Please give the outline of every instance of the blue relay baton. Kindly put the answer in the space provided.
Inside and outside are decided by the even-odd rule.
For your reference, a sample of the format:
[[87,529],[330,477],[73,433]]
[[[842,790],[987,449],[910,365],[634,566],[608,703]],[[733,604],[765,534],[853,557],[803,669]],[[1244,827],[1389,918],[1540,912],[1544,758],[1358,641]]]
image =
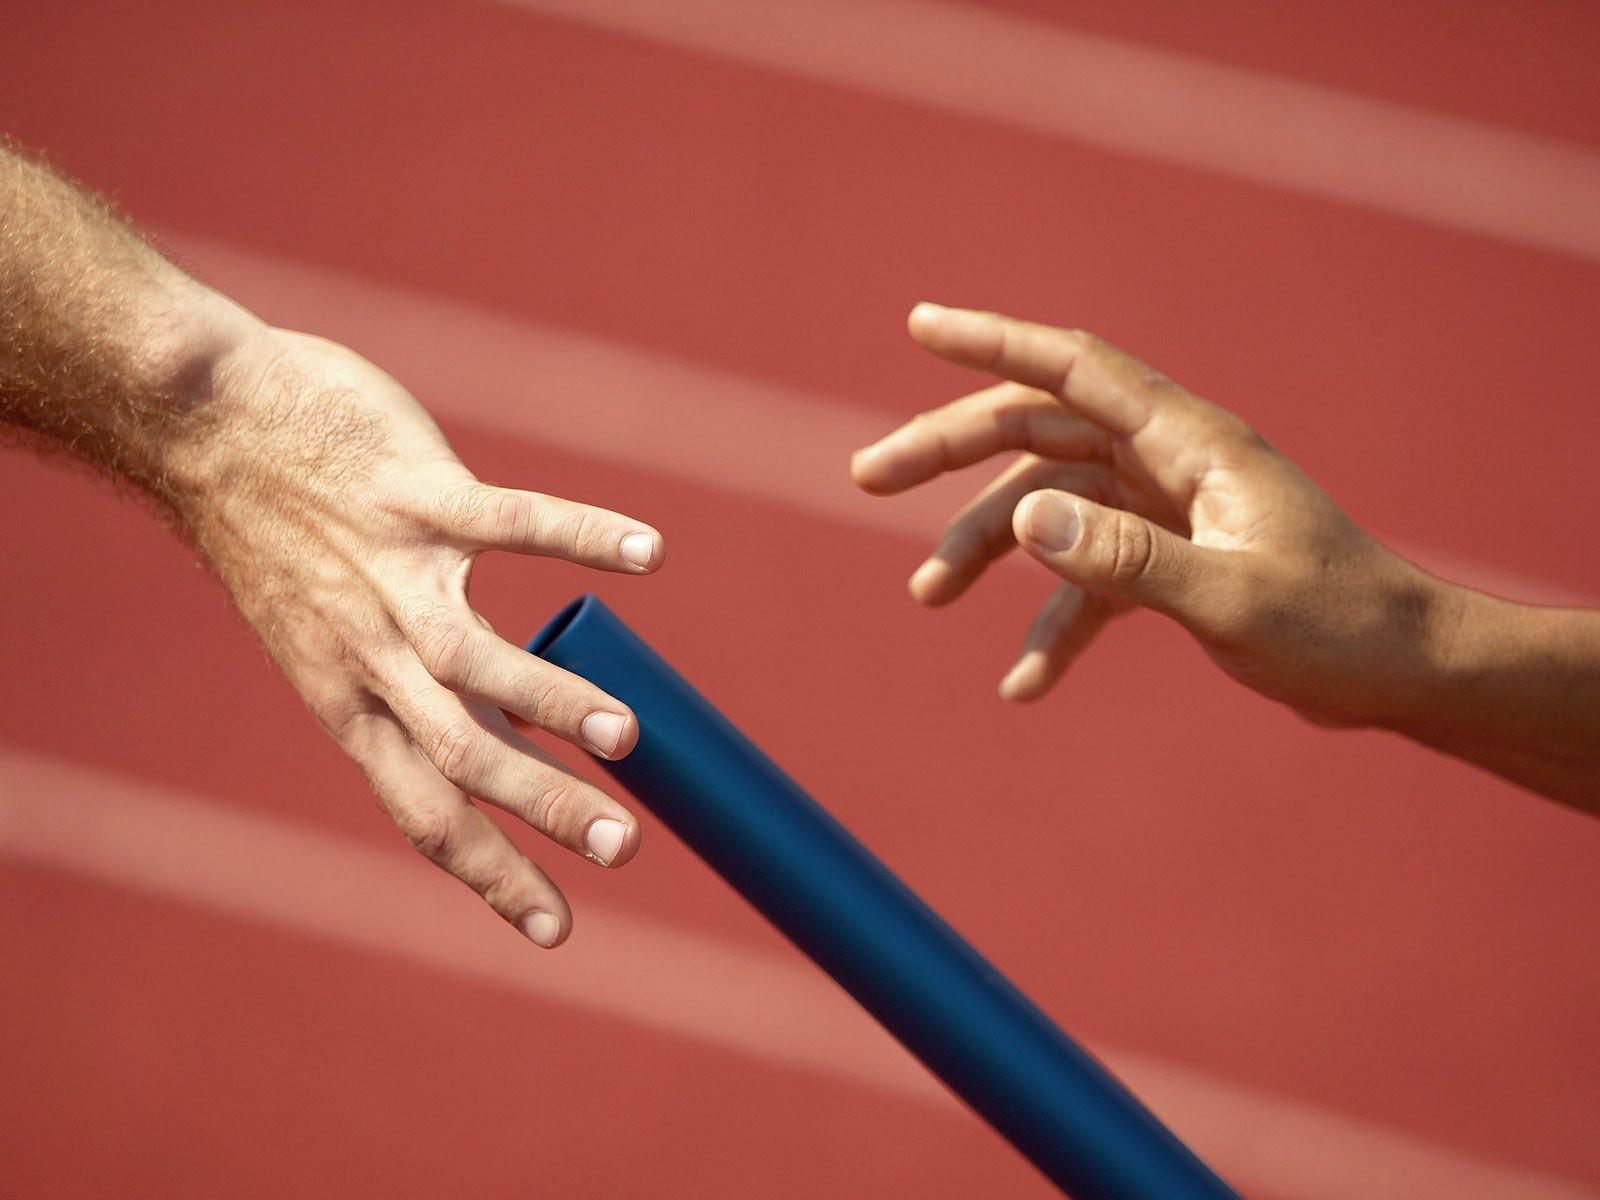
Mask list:
[[594,596],[571,602],[527,645],[530,652],[590,681],[633,708],[641,729],[636,747],[620,761],[596,760],[791,941],[828,973],[948,1086],[1074,1200],[1239,1200],[1236,1194],[1096,1061],[1062,1031]]

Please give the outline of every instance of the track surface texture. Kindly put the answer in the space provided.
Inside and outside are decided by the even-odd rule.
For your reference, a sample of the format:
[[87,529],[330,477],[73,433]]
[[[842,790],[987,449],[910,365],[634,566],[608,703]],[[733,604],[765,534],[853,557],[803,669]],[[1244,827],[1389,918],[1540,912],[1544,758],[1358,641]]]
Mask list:
[[[909,306],[925,298],[1090,328],[1248,418],[1380,537],[1440,572],[1527,600],[1600,602],[1594,530],[1600,297],[1600,12],[1581,2],[1343,0],[1336,4],[871,0],[855,3],[427,0],[197,4],[23,3],[9,14],[0,124],[119,201],[200,273],[270,320],[347,341],[411,386],[479,476],[619,508],[665,531],[670,562],[649,581],[490,556],[473,596],[503,634],[527,636],[572,595],[594,589],[1047,1011],[1116,1070],[1243,1193],[1264,1200],[1600,1197],[1600,825],[1388,735],[1319,732],[1229,682],[1173,627],[1150,615],[1120,621],[1044,703],[1007,707],[994,691],[1049,580],[1028,564],[1007,565],[950,610],[919,611],[903,588],[969,480],[935,496],[871,501],[850,488],[848,450],[978,382],[922,356],[902,332]],[[0,1190],[13,1197],[1037,1197],[1051,1189],[648,818],[638,860],[611,874],[525,840],[574,901],[572,943],[543,955],[410,852],[248,637],[218,588],[148,515],[92,482],[7,453],[0,476],[5,692],[0,717]]]

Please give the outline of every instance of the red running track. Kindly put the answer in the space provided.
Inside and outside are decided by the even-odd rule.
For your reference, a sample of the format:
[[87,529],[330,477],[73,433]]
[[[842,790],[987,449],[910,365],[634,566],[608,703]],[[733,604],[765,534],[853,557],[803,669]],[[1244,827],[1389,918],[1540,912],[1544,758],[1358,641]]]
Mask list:
[[[873,0],[791,27],[818,6],[771,5],[774,37],[742,46],[730,32],[759,7],[696,3],[493,4],[477,0],[197,6],[32,5],[12,16],[0,121],[124,203],[217,283],[270,319],[346,339],[414,387],[480,475],[622,508],[666,530],[672,561],[651,581],[596,580],[563,565],[486,561],[474,594],[502,632],[530,631],[574,593],[593,586],[1069,1030],[1100,1052],[1229,1177],[1255,1198],[1600,1195],[1599,826],[1392,737],[1316,732],[1228,683],[1169,626],[1140,617],[1111,632],[1048,703],[1018,711],[993,695],[1045,579],[1007,568],[954,610],[917,612],[902,587],[940,522],[935,501],[867,502],[845,480],[847,449],[970,382],[917,356],[900,330],[914,299],[985,305],[1098,330],[1249,417],[1378,533],[1442,569],[1530,598],[1600,598],[1600,557],[1591,550],[1600,263],[1579,244],[1534,244],[1515,205],[1494,230],[1464,231],[1449,205],[1407,214],[1384,187],[1356,202],[1285,177],[1290,159],[1205,161],[1135,121],[1115,146],[1070,133],[1078,114],[983,97],[1005,46],[1136,52],[1108,104],[1193,78],[1281,101],[1234,131],[1245,154],[1276,117],[1362,99],[1369,140],[1458,117],[1492,190],[1499,162],[1590,164],[1600,152],[1600,102],[1590,83],[1598,19],[1586,5],[1461,4],[1443,29],[1431,5],[1233,6]],[[574,943],[541,957],[405,850],[207,580],[146,516],[86,482],[10,455],[0,478],[8,648],[0,765],[0,1154],[14,1195],[947,1196],[1048,1194],[1037,1175],[939,1090],[659,828],[636,863],[613,875],[533,850],[575,900]],[[974,29],[970,82],[918,56],[948,31]],[[1394,197],[1428,164],[1426,146],[1394,166]]]

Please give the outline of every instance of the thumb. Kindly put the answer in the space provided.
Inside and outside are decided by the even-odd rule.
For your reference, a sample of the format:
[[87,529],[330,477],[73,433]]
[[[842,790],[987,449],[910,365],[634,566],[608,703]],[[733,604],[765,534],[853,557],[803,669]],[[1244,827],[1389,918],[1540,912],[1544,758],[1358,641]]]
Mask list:
[[1065,492],[1049,490],[1030,493],[1020,501],[1013,513],[1013,530],[1019,546],[1063,578],[1090,591],[1152,609],[1182,621],[1196,605],[1196,593],[1206,571],[1203,556],[1209,552],[1134,513],[1104,506]]

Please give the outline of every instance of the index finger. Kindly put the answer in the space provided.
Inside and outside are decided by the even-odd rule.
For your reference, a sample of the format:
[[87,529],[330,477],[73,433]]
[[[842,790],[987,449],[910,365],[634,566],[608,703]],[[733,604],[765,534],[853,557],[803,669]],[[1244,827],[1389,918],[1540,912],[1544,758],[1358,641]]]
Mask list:
[[475,550],[501,550],[562,559],[598,569],[639,574],[656,570],[665,558],[664,538],[653,527],[613,511],[541,493],[510,489],[472,480],[443,490],[436,498],[438,520],[445,533]]
[[998,314],[920,303],[911,312],[907,328],[918,343],[941,357],[1050,393],[1069,408],[1116,436],[1131,437],[1148,424],[1167,389],[1152,385],[1167,383],[1163,376],[1089,334],[1026,322]]

